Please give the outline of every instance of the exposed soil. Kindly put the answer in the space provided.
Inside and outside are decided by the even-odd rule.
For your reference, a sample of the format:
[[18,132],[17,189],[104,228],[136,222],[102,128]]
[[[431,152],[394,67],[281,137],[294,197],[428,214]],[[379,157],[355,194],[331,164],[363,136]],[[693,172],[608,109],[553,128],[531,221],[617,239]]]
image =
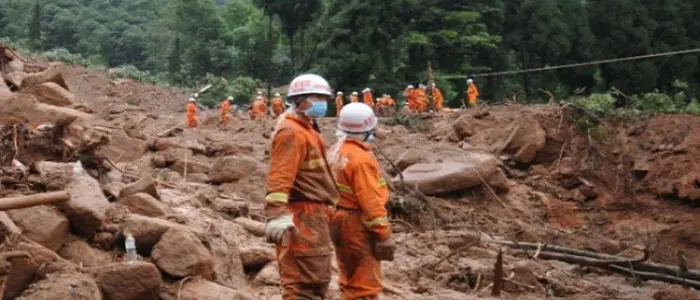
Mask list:
[[[467,163],[468,153],[485,153],[497,157],[502,179],[462,190],[427,196],[402,190],[399,181],[394,179],[391,209],[394,229],[399,246],[395,261],[382,264],[386,280],[385,299],[698,299],[698,292],[659,282],[630,279],[599,269],[532,257],[534,253],[498,246],[488,240],[548,243],[624,257],[642,257],[642,249],[647,247],[651,261],[676,266],[684,255],[689,269],[700,268],[700,214],[696,209],[700,196],[700,117],[685,115],[651,115],[633,120],[605,120],[601,125],[580,128],[581,111],[557,106],[517,106],[485,107],[442,115],[410,117],[410,124],[398,125],[396,119],[383,119],[377,131],[377,142],[385,154],[402,169],[418,163]],[[51,68],[62,75],[76,103],[63,112],[71,118],[49,122],[36,114],[38,102],[20,89],[3,98],[0,94],[0,116],[13,116],[0,126],[0,198],[80,187],[85,195],[105,194],[99,205],[74,199],[50,212],[65,215],[70,223],[70,234],[48,240],[29,241],[38,234],[7,233],[8,238],[0,247],[0,253],[28,249],[34,257],[4,261],[0,266],[4,296],[10,293],[22,299],[35,299],[56,294],[83,299],[108,299],[108,294],[117,294],[121,282],[145,282],[129,291],[146,299],[281,299],[272,247],[260,235],[270,133],[276,121],[254,122],[240,111],[226,129],[218,127],[216,110],[200,112],[198,129],[184,128],[187,94],[167,91],[128,80],[110,80],[106,75],[82,68],[25,61],[24,72],[35,73]],[[116,265],[124,260],[124,236],[133,233],[145,268],[163,279],[146,280]],[[499,249],[504,251],[504,283],[500,297],[489,298],[496,277],[494,266]],[[321,127],[329,145],[334,139],[334,118],[324,118]],[[45,232],[44,223],[15,221],[26,232]],[[382,155],[378,155],[386,174],[398,174]],[[69,172],[78,160],[89,178]],[[339,289],[334,279],[328,299],[339,299]],[[98,264],[115,264],[100,272]],[[41,129],[26,125],[57,125]],[[59,165],[41,165],[48,160]],[[87,215],[91,222],[79,221]]]

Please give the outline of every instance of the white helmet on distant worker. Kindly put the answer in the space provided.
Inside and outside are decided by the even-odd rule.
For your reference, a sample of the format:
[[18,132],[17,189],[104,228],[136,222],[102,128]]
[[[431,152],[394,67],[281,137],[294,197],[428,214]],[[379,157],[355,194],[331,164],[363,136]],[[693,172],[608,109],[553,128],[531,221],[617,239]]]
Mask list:
[[258,100],[262,100],[263,99],[262,96],[257,96],[256,99]]
[[337,94],[338,95],[340,96],[344,94],[343,93],[342,91],[338,91]]
[[189,100],[189,102],[195,102],[196,101],[194,97],[190,97]]
[[262,91],[258,91],[257,93],[258,95],[262,95],[264,93]]
[[228,95],[227,100],[231,101],[234,100],[233,96],[229,96]]
[[353,90],[352,95],[357,96],[358,96],[358,92],[354,91]]
[[275,97],[280,97],[281,96],[280,93],[275,93]]
[[374,129],[378,122],[377,117],[376,117],[372,108],[366,104],[362,103],[351,103],[342,108],[338,118],[338,128],[342,131],[350,133],[362,133],[370,131]]
[[469,78],[468,80],[467,78],[467,82],[468,84],[473,83],[473,79]]
[[415,87],[413,85],[409,85],[408,84],[407,89],[412,89]]
[[363,93],[371,92],[371,89],[367,87],[367,89],[366,87],[363,91]]
[[328,82],[322,77],[318,75],[312,74],[303,74],[293,79],[289,86],[289,90],[287,96],[290,97],[302,95],[319,94],[328,96],[332,96],[331,88]]

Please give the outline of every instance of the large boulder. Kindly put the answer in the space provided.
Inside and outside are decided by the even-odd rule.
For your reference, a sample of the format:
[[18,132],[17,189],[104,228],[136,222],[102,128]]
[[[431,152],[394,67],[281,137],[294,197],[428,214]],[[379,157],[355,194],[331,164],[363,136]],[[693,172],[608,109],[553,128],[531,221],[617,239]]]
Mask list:
[[24,236],[54,251],[58,250],[67,239],[69,234],[69,223],[68,219],[54,208],[44,205],[11,210],[6,213],[22,231]]
[[161,237],[159,242],[153,248],[152,256],[159,268],[169,275],[181,278],[198,275],[208,279],[212,279],[214,271],[214,258],[207,248],[201,242],[196,235],[184,230],[174,229],[170,229]]
[[504,152],[512,154],[514,159],[518,162],[523,163],[530,163],[535,159],[537,152],[544,148],[546,140],[546,133],[538,121],[529,117],[527,117],[522,119],[517,130],[513,133],[513,137],[504,150]]
[[[421,193],[428,195],[433,195],[451,192],[468,189],[482,184],[482,179],[488,182],[491,177],[498,175],[500,161],[494,156],[489,154],[475,153],[466,153],[459,162],[449,161],[438,163],[420,163],[412,165],[402,172],[404,178],[404,182],[410,186],[416,186]],[[395,185],[401,180],[398,176],[393,179]]]
[[21,90],[22,93],[29,93],[35,95],[39,102],[56,106],[71,106],[75,104],[75,95],[57,84],[52,82],[47,82],[38,85],[27,88]]
[[61,203],[59,207],[69,219],[72,231],[86,237],[92,237],[95,232],[101,227],[106,217],[106,213],[110,205],[108,200],[102,191],[98,181],[81,169],[80,172],[75,172],[74,177],[68,188],[71,194],[71,199],[67,202]]
[[22,81],[22,84],[21,88],[23,89],[42,84],[47,82],[51,82],[56,84],[60,86],[66,90],[70,90],[64,78],[57,68],[50,68],[46,70],[41,72],[28,74]]
[[217,184],[235,182],[255,172],[259,167],[258,161],[250,157],[240,156],[227,156],[218,159],[213,165],[209,173],[209,178],[211,182]]

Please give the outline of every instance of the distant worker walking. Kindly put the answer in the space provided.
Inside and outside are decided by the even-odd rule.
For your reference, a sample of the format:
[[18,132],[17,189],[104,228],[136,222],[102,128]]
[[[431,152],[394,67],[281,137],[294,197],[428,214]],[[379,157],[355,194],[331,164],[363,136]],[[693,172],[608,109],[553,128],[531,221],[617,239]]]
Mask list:
[[468,87],[467,90],[467,94],[468,102],[470,106],[476,106],[477,104],[477,99],[479,95],[479,92],[477,87],[473,81],[473,79],[468,79],[467,82]]
[[252,103],[251,108],[249,112],[251,119],[256,120],[264,119],[266,115],[268,110],[267,105],[263,97],[261,96],[257,96],[256,100]]
[[189,102],[186,108],[187,126],[188,127],[193,128],[198,126],[198,123],[196,117],[197,113],[197,109],[196,100],[194,97],[190,97]]
[[342,91],[338,91],[335,100],[336,111],[336,115],[339,115],[342,109],[344,104],[343,93]]
[[284,102],[282,99],[281,95],[278,93],[276,93],[271,101],[271,107],[274,118],[277,118],[284,112],[285,108]]
[[221,103],[220,106],[220,113],[219,111],[220,117],[220,123],[224,125],[225,126],[229,124],[230,120],[230,113],[231,105],[233,101],[233,97],[232,96],[228,96],[228,98]]
[[359,93],[355,91],[350,95],[350,101],[351,103],[355,103],[359,101]]
[[371,107],[374,107],[374,99],[370,88],[365,88],[363,91],[363,102]]

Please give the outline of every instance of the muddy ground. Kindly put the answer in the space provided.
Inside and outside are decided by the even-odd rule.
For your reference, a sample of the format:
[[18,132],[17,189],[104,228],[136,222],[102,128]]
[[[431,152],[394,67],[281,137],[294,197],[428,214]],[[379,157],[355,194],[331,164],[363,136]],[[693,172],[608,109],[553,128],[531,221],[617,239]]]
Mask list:
[[[533,257],[535,252],[499,246],[492,240],[547,243],[626,257],[640,257],[646,248],[651,261],[676,266],[684,255],[691,270],[700,265],[700,221],[695,203],[700,200],[700,118],[687,115],[653,115],[633,120],[603,120],[603,124],[580,126],[586,115],[567,106],[513,106],[475,108],[461,113],[412,117],[408,120],[383,119],[376,136],[383,151],[401,170],[417,163],[462,162],[468,153],[486,153],[499,158],[499,168],[506,176],[501,183],[431,196],[402,192],[396,180],[390,208],[399,246],[396,261],[383,263],[386,280],[384,299],[700,299],[698,292],[660,282],[626,278],[601,269]],[[9,211],[1,217],[5,239],[0,251],[28,251],[31,257],[5,261],[0,271],[6,299],[37,299],[58,293],[81,299],[281,299],[272,246],[256,233],[261,224],[270,131],[275,121],[252,122],[241,112],[226,129],[217,126],[217,111],[200,112],[200,128],[184,128],[187,95],[123,79],[114,81],[102,74],[76,67],[52,66],[39,62],[24,62],[28,73],[51,68],[63,76],[74,103],[66,108],[86,113],[60,130],[18,132],[12,124],[5,124],[1,131],[2,185],[0,196],[7,197],[63,189],[72,191],[73,197],[67,205],[46,205]],[[127,232],[135,235],[142,263],[123,265],[124,236]],[[503,273],[504,281],[501,296],[490,298],[498,250],[504,251]],[[19,90],[4,98],[15,108],[30,102]],[[322,129],[329,143],[333,142],[333,117],[322,120]],[[379,159],[388,177],[397,174],[385,157]],[[13,158],[28,167],[23,173],[10,166]],[[328,299],[338,299],[339,291],[334,280]],[[73,172],[74,161],[79,160],[86,172]]]

